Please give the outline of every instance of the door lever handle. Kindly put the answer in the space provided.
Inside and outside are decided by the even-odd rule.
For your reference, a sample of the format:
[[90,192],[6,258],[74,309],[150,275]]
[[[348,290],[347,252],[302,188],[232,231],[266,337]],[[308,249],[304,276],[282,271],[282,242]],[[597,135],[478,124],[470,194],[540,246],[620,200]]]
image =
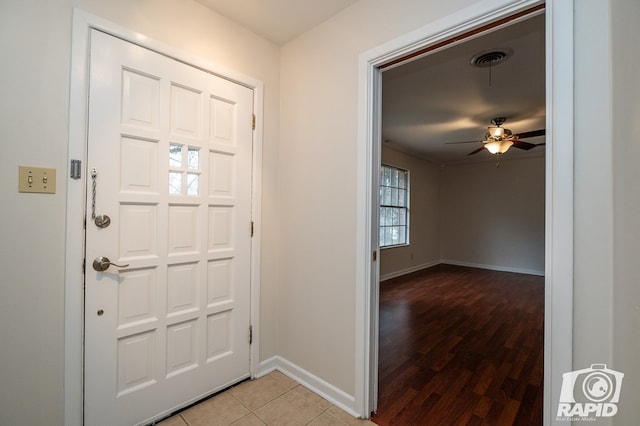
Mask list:
[[101,272],[106,270],[112,265],[116,267],[124,268],[129,266],[129,264],[121,265],[116,264],[111,262],[109,258],[104,256],[98,256],[93,262],[92,267],[93,265],[94,270]]

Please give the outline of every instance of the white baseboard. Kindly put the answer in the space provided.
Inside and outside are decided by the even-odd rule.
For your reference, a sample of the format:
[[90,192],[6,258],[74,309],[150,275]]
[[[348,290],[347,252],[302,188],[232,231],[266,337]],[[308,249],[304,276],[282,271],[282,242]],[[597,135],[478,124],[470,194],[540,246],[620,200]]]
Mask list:
[[500,266],[483,264],[479,264],[467,262],[458,261],[447,259],[441,259],[439,263],[440,263],[458,266],[470,267],[482,269],[500,271],[505,272],[509,272],[540,276],[544,276],[544,271],[524,269],[504,266]]
[[441,264],[446,264],[458,266],[470,267],[482,269],[517,273],[540,276],[544,276],[544,271],[524,269],[511,267],[482,264],[445,259],[441,259],[439,260],[419,265],[409,268],[385,274],[380,276],[380,282],[432,267]]
[[275,370],[279,371],[315,393],[321,396],[330,402],[356,418],[362,417],[355,409],[355,400],[354,396],[350,395],[293,363],[279,356],[274,356],[260,363],[260,371],[256,377],[261,377]]
[[388,273],[380,276],[380,282],[381,282],[397,277],[435,266],[441,263],[441,260],[437,260],[422,264],[401,270]]

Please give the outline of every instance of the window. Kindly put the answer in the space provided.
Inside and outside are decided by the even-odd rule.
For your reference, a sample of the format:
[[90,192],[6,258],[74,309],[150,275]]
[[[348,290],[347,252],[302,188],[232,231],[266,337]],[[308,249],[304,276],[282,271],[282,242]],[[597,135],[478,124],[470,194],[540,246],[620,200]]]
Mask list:
[[200,178],[199,161],[200,155],[199,148],[174,144],[170,144],[169,151],[169,194],[176,195],[199,195],[199,184]]
[[380,232],[379,243],[380,247],[386,247],[404,245],[409,244],[408,233],[409,216],[408,211],[408,198],[409,180],[408,171],[382,164],[380,176]]

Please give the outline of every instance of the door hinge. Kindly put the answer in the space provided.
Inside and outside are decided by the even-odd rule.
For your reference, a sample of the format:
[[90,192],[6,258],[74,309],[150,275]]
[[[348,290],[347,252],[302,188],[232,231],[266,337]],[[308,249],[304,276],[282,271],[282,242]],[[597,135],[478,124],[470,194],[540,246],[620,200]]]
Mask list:
[[254,114],[252,114],[252,130],[255,130],[256,128],[256,115]]
[[372,256],[372,260],[375,262],[377,259],[377,251],[373,251]]
[[251,221],[250,226],[250,236],[253,237],[254,233],[254,221]]
[[253,328],[251,324],[249,327],[249,344],[252,344],[253,338]]
[[83,259],[82,266],[82,271],[83,275],[86,274],[86,259],[87,258]]

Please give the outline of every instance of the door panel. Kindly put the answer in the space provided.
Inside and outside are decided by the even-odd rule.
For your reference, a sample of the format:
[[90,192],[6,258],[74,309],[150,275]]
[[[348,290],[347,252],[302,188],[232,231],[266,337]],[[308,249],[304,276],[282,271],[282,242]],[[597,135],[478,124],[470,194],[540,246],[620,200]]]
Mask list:
[[[93,425],[127,425],[145,423],[249,375],[250,251],[252,130],[251,121],[253,94],[251,90],[146,49],[93,30],[91,44],[88,155],[88,170],[95,169],[95,179],[88,178],[87,199],[85,310],[85,423]],[[114,264],[101,273],[92,269],[92,259],[106,255]],[[110,216],[111,224],[105,228],[98,227],[91,218],[93,214]]]

